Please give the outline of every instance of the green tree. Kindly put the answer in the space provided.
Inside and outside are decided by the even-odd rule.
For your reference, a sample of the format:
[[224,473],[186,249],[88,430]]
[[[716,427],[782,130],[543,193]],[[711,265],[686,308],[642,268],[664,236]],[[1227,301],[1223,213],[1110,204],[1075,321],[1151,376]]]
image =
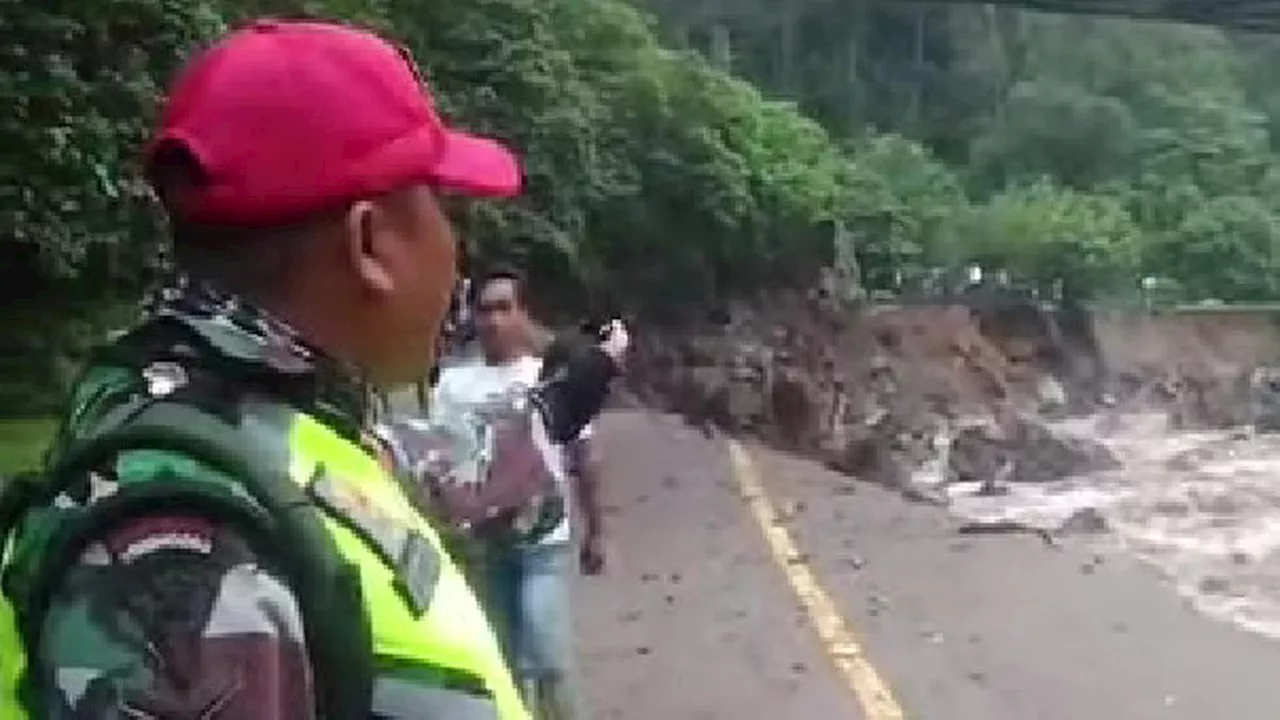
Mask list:
[[958,217],[952,232],[964,238],[965,260],[993,269],[1004,269],[1047,293],[1059,283],[1065,283],[1072,292],[1087,294],[1110,290],[1133,281],[1140,263],[1141,231],[1120,200],[1114,197],[1058,188],[1046,179],[1031,184],[1015,186]]

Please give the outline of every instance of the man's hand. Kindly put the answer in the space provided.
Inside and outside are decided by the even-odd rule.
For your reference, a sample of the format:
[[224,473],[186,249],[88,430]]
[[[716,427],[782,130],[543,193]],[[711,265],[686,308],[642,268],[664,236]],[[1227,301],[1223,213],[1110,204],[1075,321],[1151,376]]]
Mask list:
[[603,573],[605,566],[605,554],[603,548],[603,544],[598,537],[589,537],[584,540],[579,552],[580,568],[581,573],[586,576],[595,576]]
[[601,350],[611,357],[620,368],[624,365],[625,357],[630,345],[630,334],[624,322],[618,319],[613,319],[602,331],[602,338],[600,344]]
[[599,494],[599,485],[601,474],[601,464],[592,428],[587,427],[580,436],[566,447],[566,468],[580,507],[584,524],[583,542],[579,550],[580,571],[584,575],[592,576],[601,574],[605,566],[605,552],[602,540],[604,519]]

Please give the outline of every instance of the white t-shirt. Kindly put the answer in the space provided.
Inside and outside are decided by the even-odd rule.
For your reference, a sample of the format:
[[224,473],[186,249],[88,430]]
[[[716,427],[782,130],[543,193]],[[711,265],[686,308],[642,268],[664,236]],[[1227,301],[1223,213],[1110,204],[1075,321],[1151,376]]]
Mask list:
[[[436,419],[498,403],[504,403],[522,395],[537,384],[543,360],[534,356],[524,356],[500,365],[490,364],[480,357],[467,358],[442,369],[431,399],[430,416]],[[570,515],[572,508],[573,493],[569,486],[563,450],[559,466],[552,469],[561,487],[567,513],[565,520],[538,542],[544,544],[568,543],[570,539],[571,529]],[[591,429],[590,425],[582,431],[582,437],[589,437]]]

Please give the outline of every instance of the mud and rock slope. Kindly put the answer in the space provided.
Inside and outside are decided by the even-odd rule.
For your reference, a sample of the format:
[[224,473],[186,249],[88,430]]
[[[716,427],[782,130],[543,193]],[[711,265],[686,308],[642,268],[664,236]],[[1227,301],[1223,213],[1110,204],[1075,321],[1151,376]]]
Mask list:
[[1166,413],[1170,429],[1223,428],[1249,422],[1255,410],[1250,379],[1280,360],[1280,312],[1203,310],[1159,315],[1141,312],[1093,312],[1080,308],[1050,310],[1018,297],[974,296],[947,303],[850,308],[819,292],[778,294],[756,308],[735,307],[723,325],[643,333],[631,379],[632,388],[645,402],[673,411],[705,429],[752,434],[777,447],[821,460],[829,466],[867,480],[902,487],[924,467],[934,463],[942,483],[980,481],[993,493],[1001,483],[1042,482],[1116,467],[1117,459],[1100,442],[1066,433],[1050,422],[1064,417],[1147,408]]

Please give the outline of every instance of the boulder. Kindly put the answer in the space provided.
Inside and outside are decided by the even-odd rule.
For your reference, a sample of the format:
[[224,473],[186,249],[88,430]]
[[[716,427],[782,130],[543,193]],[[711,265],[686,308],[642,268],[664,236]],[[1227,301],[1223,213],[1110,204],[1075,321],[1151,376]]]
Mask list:
[[1066,390],[1062,383],[1052,375],[1044,374],[1037,379],[1036,386],[1036,399],[1038,411],[1045,416],[1060,417],[1066,414],[1068,409],[1068,398]]
[[1280,368],[1272,367],[1259,367],[1251,374],[1250,381],[1251,418],[1255,432],[1272,433],[1280,431]]
[[1171,429],[1179,430],[1194,429],[1224,429],[1246,424],[1251,420],[1250,381],[1248,377],[1222,377],[1184,374],[1173,383],[1173,399],[1169,412],[1169,424]]
[[993,425],[970,425],[961,428],[951,437],[945,478],[949,482],[984,482],[997,476],[1011,457],[1007,444]]
[[952,438],[948,455],[947,480],[951,482],[986,482],[998,477],[1010,482],[1042,483],[1064,479],[1069,476],[1118,468],[1120,463],[1113,453],[1101,443],[1085,438],[1070,436],[1055,431],[1038,419],[1018,415],[1004,418],[1004,422],[971,425],[960,429]]
[[1122,464],[1104,444],[1094,440],[1056,433],[1043,423],[1035,419],[1021,418],[1011,439],[1015,455],[1013,472],[1009,480],[1016,482],[1046,482],[1063,479],[1072,475],[1118,469]]

